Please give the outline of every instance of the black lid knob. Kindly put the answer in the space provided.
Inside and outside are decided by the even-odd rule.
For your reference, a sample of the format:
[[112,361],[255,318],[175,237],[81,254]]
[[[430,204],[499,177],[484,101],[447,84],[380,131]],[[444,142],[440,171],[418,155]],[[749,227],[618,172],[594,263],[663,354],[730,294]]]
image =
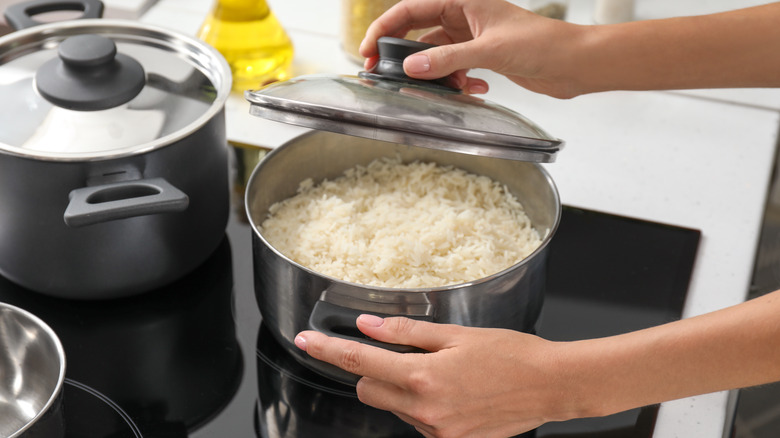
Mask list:
[[58,48],[58,54],[61,60],[71,67],[94,67],[111,64],[117,53],[116,46],[112,40],[94,35],[81,35],[69,38],[63,41]]
[[102,36],[87,34],[67,38],[58,46],[58,57],[43,64],[36,73],[36,87],[40,94],[49,101],[59,107],[82,111],[92,111],[112,108],[123,104],[133,99],[145,86],[145,73],[140,63],[128,56],[118,53],[114,41]]
[[379,60],[371,72],[363,72],[359,73],[360,77],[375,79],[385,79],[426,86],[453,91],[460,92],[459,89],[449,86],[449,77],[430,80],[422,80],[409,77],[403,70],[403,62],[406,57],[413,54],[436,46],[431,44],[398,38],[390,37],[380,37],[377,41],[377,46],[379,54]]

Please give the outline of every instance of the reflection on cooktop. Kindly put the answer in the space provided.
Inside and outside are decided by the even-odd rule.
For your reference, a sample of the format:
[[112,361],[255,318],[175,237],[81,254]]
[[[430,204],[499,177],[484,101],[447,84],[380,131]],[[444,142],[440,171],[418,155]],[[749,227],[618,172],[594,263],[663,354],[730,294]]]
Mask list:
[[281,438],[330,436],[336,430],[340,438],[389,438],[420,437],[415,429],[388,412],[379,410],[363,404],[358,400],[353,387],[325,378],[301,365],[277,342],[265,324],[261,324],[258,336],[257,353],[258,396],[257,413],[257,435],[264,438]]
[[[396,437],[419,436],[412,428],[389,413],[366,407],[354,395],[354,388],[325,379],[284,354],[267,335],[255,302],[252,268],[251,230],[243,217],[234,211],[223,243],[207,261],[193,273],[169,286],[137,297],[116,300],[80,302],[52,298],[28,291],[0,277],[0,300],[31,311],[52,326],[65,346],[67,365],[63,403],[68,437],[112,437],[212,438],[257,436],[262,438],[357,437]],[[550,246],[545,302],[537,332],[545,338],[561,340],[617,334],[680,318],[699,238],[698,231],[566,207],[560,227]],[[649,407],[612,416],[544,425],[536,431],[537,438],[651,438],[657,407]]]
[[143,438],[141,432],[138,427],[126,412],[112,400],[93,388],[74,380],[65,378],[64,397],[68,406],[64,411],[65,415],[66,437],[71,438],[102,438],[106,437],[119,438]]
[[[188,437],[189,433],[207,423],[231,401],[241,381],[244,365],[236,334],[233,312],[233,290],[231,248],[226,237],[213,255],[193,273],[167,287],[140,296],[106,301],[78,301],[53,298],[30,292],[2,279],[0,283],[0,300],[11,302],[36,314],[49,324],[63,343],[66,359],[66,376],[70,382],[97,394],[135,425],[134,429],[143,436],[160,437]],[[68,436],[125,437],[126,423],[107,419],[95,422],[92,407],[70,399],[65,395],[62,408],[70,420],[66,425]],[[94,421],[96,430],[89,429]],[[82,435],[81,430],[91,431]]]

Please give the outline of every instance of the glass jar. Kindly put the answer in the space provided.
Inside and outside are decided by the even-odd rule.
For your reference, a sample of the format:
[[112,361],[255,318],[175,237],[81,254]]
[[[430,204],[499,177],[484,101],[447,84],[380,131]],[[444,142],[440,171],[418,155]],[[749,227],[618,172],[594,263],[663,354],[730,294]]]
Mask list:
[[198,37],[218,50],[225,58],[230,66],[233,77],[233,90],[240,92],[250,89],[255,89],[271,82],[287,79],[290,75],[289,70],[294,53],[291,41],[283,28],[276,18],[265,0],[217,0],[198,32]]
[[[352,61],[362,66],[364,59],[359,53],[358,49],[365,35],[367,29],[372,22],[388,9],[401,0],[342,0],[342,18],[341,35],[342,49]],[[424,33],[426,30],[416,30],[409,33],[406,37],[408,39],[415,39]]]

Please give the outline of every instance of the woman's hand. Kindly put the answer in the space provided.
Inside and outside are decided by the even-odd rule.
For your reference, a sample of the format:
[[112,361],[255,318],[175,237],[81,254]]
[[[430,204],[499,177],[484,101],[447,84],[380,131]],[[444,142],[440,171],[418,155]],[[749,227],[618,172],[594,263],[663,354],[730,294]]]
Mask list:
[[710,313],[620,335],[570,342],[551,342],[532,335],[504,329],[471,328],[423,322],[400,317],[384,318],[363,314],[356,323],[361,332],[380,341],[419,347],[431,353],[399,353],[310,331],[301,332],[295,339],[296,345],[312,356],[364,377],[357,384],[358,397],[365,403],[394,413],[428,437],[503,437],[518,434],[550,421],[607,415],[642,406],[704,393],[752,386],[780,380],[780,290],[734,306]]
[[370,25],[359,52],[367,58],[366,70],[376,63],[376,41],[381,36],[403,37],[409,30],[433,28],[419,39],[439,46],[408,57],[404,62],[404,69],[409,76],[421,79],[440,78],[451,74],[455,84],[470,93],[485,93],[489,87],[485,81],[467,76],[468,70],[474,68],[489,69],[532,91],[560,98],[568,98],[587,93],[614,90],[655,90],[701,88],[780,87],[780,25],[780,2],[715,14],[640,21],[607,25],[579,25],[538,15],[502,0],[403,0],[392,7]]
[[436,79],[452,74],[456,83],[468,93],[485,93],[488,89],[487,82],[465,75],[470,68],[487,68],[503,74],[516,83],[531,90],[560,97],[570,97],[578,93],[567,80],[557,80],[560,73],[547,67],[561,68],[545,61],[548,57],[563,56],[583,27],[540,16],[502,0],[457,1],[439,0],[400,1],[369,26],[359,52],[368,59],[365,66],[368,71],[375,65],[377,56],[376,41],[381,36],[403,37],[409,30],[434,28],[418,40],[440,46],[408,57],[404,63],[406,73],[418,79]]
[[310,331],[302,332],[295,340],[296,344],[313,357],[333,364],[355,374],[365,376],[356,384],[359,400],[369,405],[392,412],[428,437],[501,437],[512,436],[537,427],[546,421],[567,419],[578,415],[572,401],[578,399],[557,371],[556,344],[531,335],[509,330],[476,328],[428,323],[400,317],[382,319],[371,315],[362,315],[357,321],[359,329],[368,336],[384,342],[417,346],[432,353],[398,353]]

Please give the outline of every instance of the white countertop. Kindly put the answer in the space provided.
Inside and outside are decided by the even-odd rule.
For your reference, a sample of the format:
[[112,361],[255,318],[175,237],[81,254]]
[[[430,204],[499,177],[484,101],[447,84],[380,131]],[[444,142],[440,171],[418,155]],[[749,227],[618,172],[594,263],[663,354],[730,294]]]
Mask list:
[[[546,165],[558,187],[564,204],[698,229],[703,233],[684,312],[686,317],[711,311],[743,301],[748,291],[780,124],[780,90],[711,90],[672,92],[610,92],[559,100],[531,93],[492,73],[481,71],[492,87],[486,98],[522,113],[568,144],[555,163]],[[355,74],[361,68],[346,59],[339,46],[340,4],[339,0],[268,0],[271,7],[292,38],[295,48],[294,75],[317,72]],[[726,391],[661,404],[654,438],[721,438],[729,412]],[[227,104],[228,138],[238,142],[275,147],[306,130],[259,119],[248,114],[249,106],[238,93]],[[142,17],[142,21],[194,35],[213,0],[161,0]],[[638,0],[636,18],[653,18],[711,12],[766,2],[733,0],[685,2],[670,0]],[[570,21],[586,23],[591,15],[593,0],[570,0]]]

